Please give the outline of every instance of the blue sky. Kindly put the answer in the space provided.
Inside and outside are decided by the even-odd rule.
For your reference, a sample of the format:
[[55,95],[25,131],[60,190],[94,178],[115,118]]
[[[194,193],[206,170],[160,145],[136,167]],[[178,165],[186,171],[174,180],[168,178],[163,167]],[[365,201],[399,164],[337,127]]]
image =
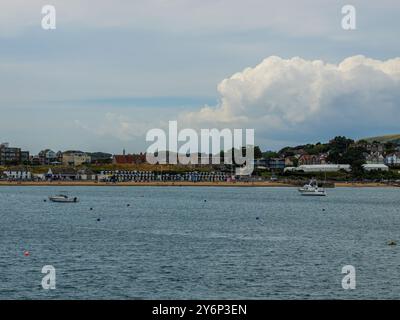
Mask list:
[[[337,64],[349,57],[357,55],[384,61],[400,57],[400,43],[398,39],[400,28],[400,3],[394,0],[372,1],[351,1],[357,11],[357,30],[346,31],[341,28],[341,7],[349,3],[335,0],[265,1],[210,0],[88,1],[67,0],[39,1],[4,0],[0,17],[0,139],[35,152],[45,148],[57,150],[74,149],[117,153],[124,148],[132,152],[144,151],[147,145],[144,138],[148,129],[165,125],[168,120],[182,119],[182,126],[187,126],[185,113],[191,113],[193,118],[205,106],[218,109],[224,100],[232,101],[217,88],[222,81],[247,68],[254,68],[271,55],[286,59],[298,56],[307,61],[321,60],[326,63]],[[348,123],[333,115],[336,122],[328,126],[313,114],[310,121],[285,123],[272,131],[264,130],[262,123],[248,121],[244,126],[256,128],[256,142],[264,149],[274,149],[290,144],[323,141],[336,134],[348,135],[355,138],[383,134],[396,133],[395,114],[382,118],[378,124],[367,117],[358,125],[355,118]],[[385,103],[390,100],[392,105],[384,112],[393,112],[393,105],[399,106],[393,87],[399,83],[395,74],[390,80],[384,80],[376,97],[383,92],[382,101],[376,98],[362,99],[363,105]],[[53,4],[57,11],[57,29],[49,31],[41,30],[41,7],[46,4]],[[351,105],[352,101],[343,96],[334,96],[341,105]],[[219,126],[223,124],[202,119],[202,126]],[[119,129],[119,123],[128,123],[133,129],[123,132]],[[331,102],[319,110],[327,114],[327,108],[335,109]],[[260,106],[257,100],[257,108],[270,113],[270,108]],[[353,115],[364,114],[363,109],[356,109]],[[244,124],[232,123],[227,126],[235,126]],[[266,95],[265,102],[271,97]]]

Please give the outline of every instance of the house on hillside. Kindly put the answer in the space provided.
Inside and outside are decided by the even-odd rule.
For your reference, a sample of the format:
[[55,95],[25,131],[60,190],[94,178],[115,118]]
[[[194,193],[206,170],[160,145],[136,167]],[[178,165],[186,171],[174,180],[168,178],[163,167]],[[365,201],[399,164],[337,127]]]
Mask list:
[[314,165],[321,164],[321,161],[319,155],[310,155],[306,154],[299,157],[298,164],[301,165]]
[[384,164],[385,158],[382,154],[383,153],[378,152],[374,152],[369,154],[368,154],[365,156],[366,164]]
[[298,158],[294,156],[289,156],[285,157],[285,167],[293,167],[297,166],[298,160]]
[[385,164],[390,167],[396,167],[400,166],[400,152],[396,152],[398,153],[394,153],[387,155],[384,161]]
[[357,141],[355,144],[356,147],[360,147],[366,149],[367,152],[370,153],[380,152],[380,153],[384,152],[384,144],[377,141],[371,142],[365,141],[367,140],[359,140],[361,141]]

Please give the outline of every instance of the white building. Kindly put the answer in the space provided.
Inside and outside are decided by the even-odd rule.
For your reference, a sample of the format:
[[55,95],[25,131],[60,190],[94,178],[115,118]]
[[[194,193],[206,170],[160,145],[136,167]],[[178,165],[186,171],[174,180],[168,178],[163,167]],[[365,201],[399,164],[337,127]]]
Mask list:
[[8,179],[17,180],[31,180],[32,176],[31,172],[23,171],[4,171],[3,173]]
[[388,155],[385,159],[385,164],[388,166],[400,166],[400,153],[393,153],[395,154]]
[[379,152],[375,152],[366,156],[365,161],[366,159],[366,164],[384,164],[385,159],[383,155]]
[[34,180],[41,181],[45,181],[46,179],[46,175],[44,174],[33,174]]
[[295,172],[293,171],[302,172],[307,172],[305,173],[312,172],[338,172],[342,170],[349,172],[351,171],[351,166],[348,164],[318,164],[314,165],[303,165],[296,167],[288,167],[284,169],[284,172]]
[[87,154],[84,152],[80,151],[70,150],[71,151],[66,151],[62,153],[62,161],[63,165],[70,166],[79,166],[83,164],[86,164],[91,162],[91,157]]
[[365,164],[362,166],[364,170],[369,172],[372,171],[388,171],[389,169],[389,167],[384,164]]

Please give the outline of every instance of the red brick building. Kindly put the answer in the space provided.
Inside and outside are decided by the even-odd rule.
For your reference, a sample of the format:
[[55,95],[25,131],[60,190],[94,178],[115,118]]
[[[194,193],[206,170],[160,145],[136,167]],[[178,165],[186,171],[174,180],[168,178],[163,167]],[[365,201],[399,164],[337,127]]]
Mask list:
[[114,155],[113,158],[113,164],[141,164],[146,162],[146,159],[145,154],[141,153],[140,154],[136,154],[118,155]]

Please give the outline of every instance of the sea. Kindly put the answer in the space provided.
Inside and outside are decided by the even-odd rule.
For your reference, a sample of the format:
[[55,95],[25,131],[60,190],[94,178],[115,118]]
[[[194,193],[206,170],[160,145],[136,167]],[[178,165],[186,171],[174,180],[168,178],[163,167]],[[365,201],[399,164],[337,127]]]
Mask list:
[[[59,186],[1,186],[0,191],[0,299],[400,299],[400,188],[329,188],[327,197],[302,197],[295,188],[251,187],[187,187]],[[62,193],[79,198],[79,203],[51,203],[47,197]],[[353,267],[350,278],[355,288],[346,286],[349,266]],[[387,245],[392,240],[399,245]]]

